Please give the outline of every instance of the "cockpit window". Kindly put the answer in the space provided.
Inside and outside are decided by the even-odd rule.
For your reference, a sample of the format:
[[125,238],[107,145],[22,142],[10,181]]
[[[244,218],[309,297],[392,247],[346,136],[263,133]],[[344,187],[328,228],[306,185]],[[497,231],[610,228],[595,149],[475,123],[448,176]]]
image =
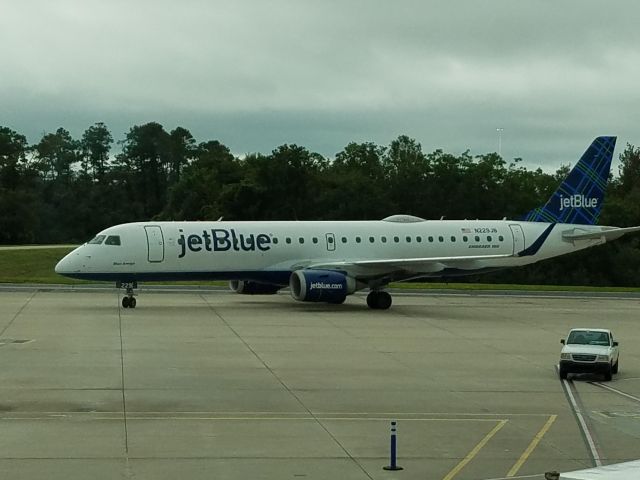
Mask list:
[[106,236],[104,235],[98,235],[88,242],[86,243],[91,244],[102,244]]
[[105,242],[105,245],[117,245],[117,246],[121,245],[120,236],[115,235],[111,235],[109,236],[108,236]]

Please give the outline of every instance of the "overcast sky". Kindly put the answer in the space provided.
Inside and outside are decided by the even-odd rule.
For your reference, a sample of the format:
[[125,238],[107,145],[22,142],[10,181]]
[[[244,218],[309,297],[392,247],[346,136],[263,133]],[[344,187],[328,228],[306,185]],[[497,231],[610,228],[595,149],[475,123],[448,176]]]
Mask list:
[[0,0],[0,123],[26,135],[30,142],[37,142],[42,134],[64,126],[76,137],[95,122],[104,121],[118,141],[131,126],[157,120],[169,131],[179,125],[189,129],[198,141],[218,139],[238,154],[269,151],[284,143],[297,143],[331,158],[350,141],[370,141],[385,145],[402,133],[418,139],[426,153],[441,148],[448,152],[485,153],[498,150],[498,128],[502,128],[502,154],[507,160],[522,156],[527,166],[553,170],[561,164],[574,163],[596,135],[618,135],[617,155],[628,142],[640,147],[640,3],[633,1],[606,2],[542,0],[405,1],[297,0],[240,1],[184,0],[180,1]]

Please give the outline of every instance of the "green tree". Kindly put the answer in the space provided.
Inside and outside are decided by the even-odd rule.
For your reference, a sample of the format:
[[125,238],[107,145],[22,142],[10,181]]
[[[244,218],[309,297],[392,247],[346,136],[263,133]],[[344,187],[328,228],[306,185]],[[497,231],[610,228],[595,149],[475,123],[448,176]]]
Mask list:
[[6,127],[0,127],[0,243],[4,244],[17,243],[33,243],[37,237],[39,204],[38,199],[38,180],[37,173],[29,164],[26,157],[28,149],[26,137]]
[[113,139],[111,134],[104,123],[99,122],[85,130],[81,139],[82,157],[82,170],[87,174],[92,176],[93,180],[99,181],[102,180],[109,166],[109,155]]
[[144,218],[151,218],[163,211],[166,201],[166,194],[169,187],[167,166],[171,164],[171,143],[169,134],[164,130],[163,126],[155,122],[151,122],[146,124],[132,127],[122,142],[122,152],[116,156],[117,172],[124,185],[126,197],[123,201],[129,202],[132,212],[138,213]]
[[229,216],[229,211],[225,210],[221,197],[226,190],[230,189],[242,179],[241,164],[230,152],[228,148],[217,141],[210,141],[198,145],[195,151],[196,159],[185,167],[180,178],[170,190],[168,204],[163,214],[163,218],[199,220],[214,220],[222,216]]

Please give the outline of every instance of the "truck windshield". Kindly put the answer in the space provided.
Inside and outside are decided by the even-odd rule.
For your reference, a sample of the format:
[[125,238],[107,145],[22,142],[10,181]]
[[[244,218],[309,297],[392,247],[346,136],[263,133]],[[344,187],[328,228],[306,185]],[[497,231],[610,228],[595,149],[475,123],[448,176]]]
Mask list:
[[569,336],[567,340],[567,344],[595,345],[600,345],[602,346],[609,345],[609,337],[608,333],[604,332],[596,332],[584,330],[584,331],[578,330],[580,331],[572,331]]

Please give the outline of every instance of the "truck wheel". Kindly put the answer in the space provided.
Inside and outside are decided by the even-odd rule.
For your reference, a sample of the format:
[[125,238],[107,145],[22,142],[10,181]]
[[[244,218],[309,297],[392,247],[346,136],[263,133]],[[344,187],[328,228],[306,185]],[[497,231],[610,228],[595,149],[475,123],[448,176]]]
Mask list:
[[610,364],[609,366],[605,372],[604,373],[604,377],[605,381],[611,381],[612,379],[612,368]]
[[560,379],[567,379],[567,377],[568,373],[566,368],[562,366],[560,366],[559,369],[559,375]]
[[619,358],[615,363],[612,368],[612,372],[613,374],[617,374],[619,369]]

